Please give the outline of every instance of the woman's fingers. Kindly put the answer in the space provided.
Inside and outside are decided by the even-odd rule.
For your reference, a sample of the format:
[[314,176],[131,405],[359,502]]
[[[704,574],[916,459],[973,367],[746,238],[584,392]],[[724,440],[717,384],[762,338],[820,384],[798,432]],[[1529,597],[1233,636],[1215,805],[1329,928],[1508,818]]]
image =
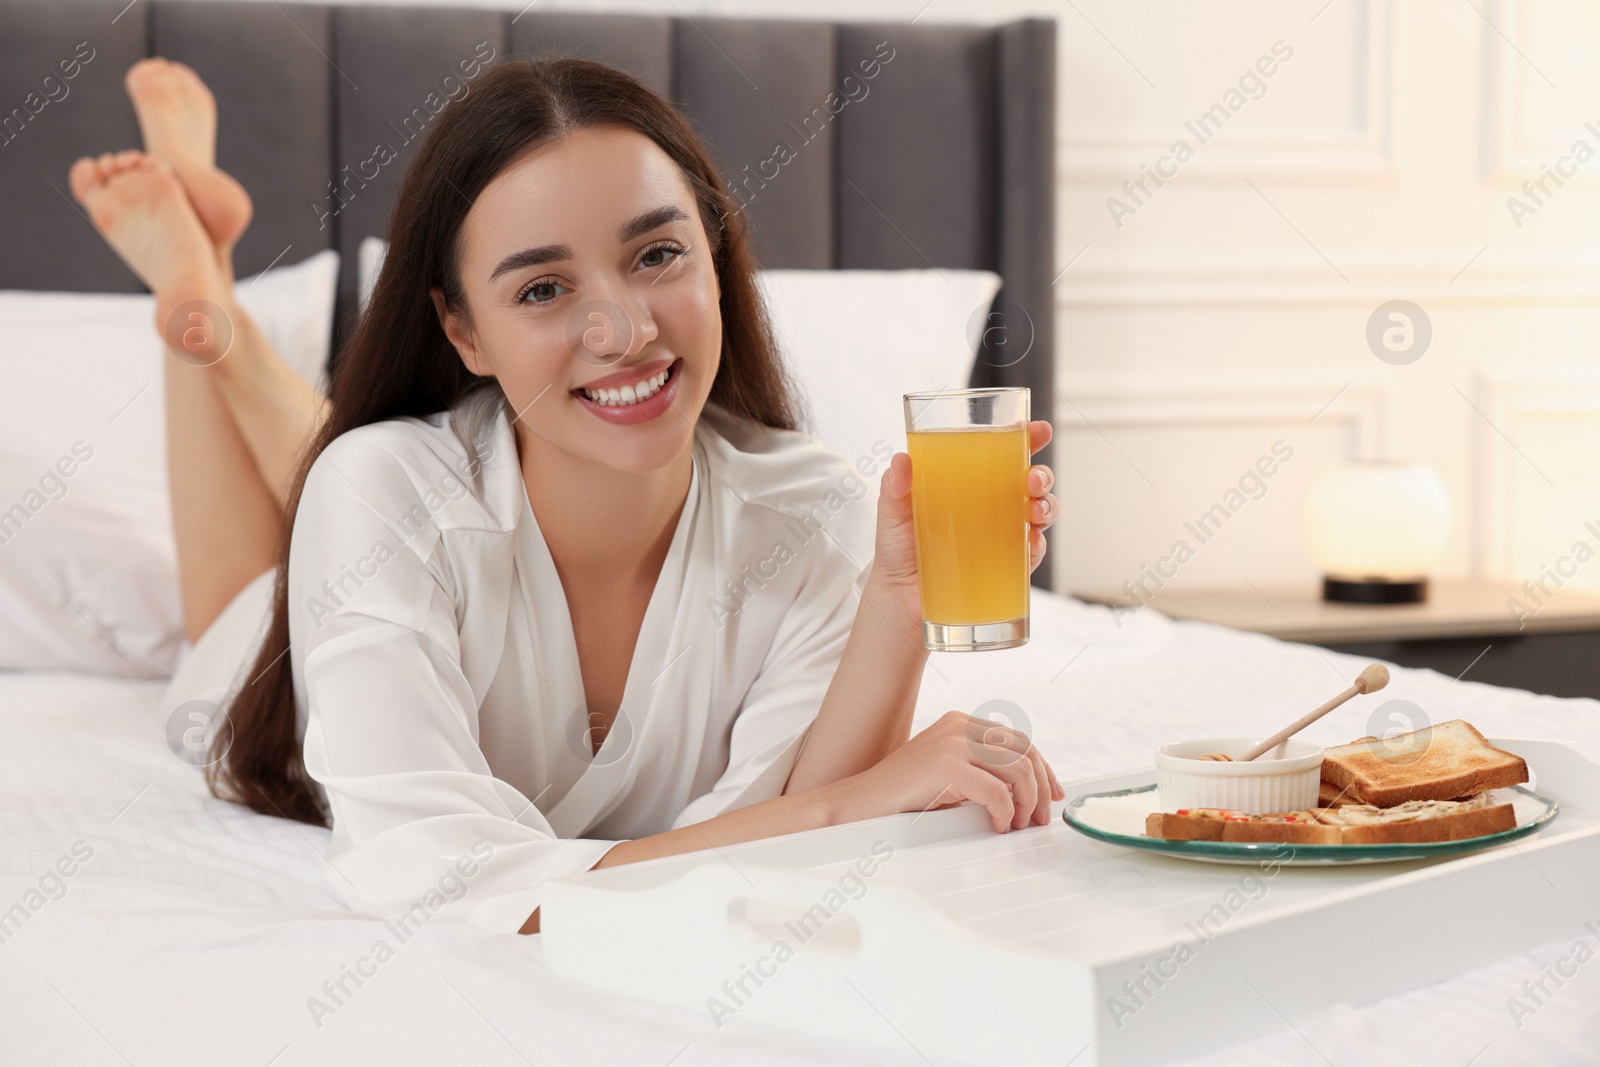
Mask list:
[[1054,483],[1053,470],[1048,465],[1039,464],[1030,467],[1028,481],[1030,494],[1036,497],[1043,495],[1053,487]]
[[1012,787],[1017,807],[1012,824],[1012,829],[1021,829],[1033,823],[1045,826],[1049,821],[1049,806],[1054,797],[1044,759],[1034,746],[1029,745],[1023,753],[1017,753],[1009,748],[994,748],[993,753],[985,762]]
[[1031,455],[1046,446],[1053,437],[1053,428],[1051,423],[1046,420],[1032,420],[1029,425],[1029,454]]
[[1043,528],[1053,524],[1059,516],[1059,499],[1050,491],[1054,484],[1054,475],[1050,467],[1041,464],[1032,466],[1029,471],[1028,480],[1028,490],[1031,498],[1030,505],[1029,521],[1036,526]]
[[1019,758],[1022,754],[1026,753],[1031,745],[1031,739],[1025,734],[1015,728],[982,716],[970,716],[965,716],[967,737],[973,741],[993,746],[1002,746],[1014,754],[1011,759]]
[[1007,783],[1015,798],[1015,808],[1011,821],[1012,829],[1023,829],[1035,818],[1045,786],[1035,768],[1030,753],[1034,749],[1028,737],[1017,730],[975,716],[965,741],[982,766]]
[[[1026,770],[1029,780],[1017,797],[1019,807],[1025,814],[1020,828],[1025,827],[1030,820],[1045,826],[1049,821],[1049,806],[1052,801],[1063,799],[1061,788],[1053,772],[1029,736],[1016,729],[982,717],[968,716],[968,742],[974,745],[984,765],[997,773],[1002,765],[1021,771]],[[1015,775],[1001,775],[1009,781],[1015,781]]]
[[1015,807],[1012,795],[1002,779],[974,764],[968,763],[958,771],[954,785],[962,791],[968,799],[983,805],[988,811],[996,833],[1004,833],[1012,823]]
[[1010,829],[1023,829],[1031,821],[1037,802],[1037,787],[1031,763],[1025,754],[1018,754],[998,746],[983,746],[991,751],[980,755],[979,767],[987,771],[1004,783],[1013,799],[1013,808],[1008,820]]
[[1035,803],[1031,813],[1032,821],[1039,825],[1048,825],[1050,820],[1050,805],[1054,797],[1044,759],[1035,746],[1031,747],[1026,757],[1033,772],[1035,781]]
[[[952,710],[879,765],[883,767],[919,768],[914,775],[923,783],[894,804],[911,803],[923,811],[971,802],[985,806],[997,834],[1027,827],[1031,824],[1049,825],[1051,803],[1063,799],[1064,792],[1051,768],[1026,733],[1000,722]],[[894,782],[893,774],[884,781]]]
[[[909,453],[897,452],[892,455],[889,466],[886,471],[883,484],[896,499],[906,496],[911,490],[912,479],[911,474],[911,460]],[[898,461],[901,456],[906,457],[903,462]]]
[[1017,778],[1012,784],[1017,809],[1012,829],[1023,829],[1033,825],[1048,825],[1050,821],[1050,806],[1054,797],[1042,756],[1034,748],[1011,765]]

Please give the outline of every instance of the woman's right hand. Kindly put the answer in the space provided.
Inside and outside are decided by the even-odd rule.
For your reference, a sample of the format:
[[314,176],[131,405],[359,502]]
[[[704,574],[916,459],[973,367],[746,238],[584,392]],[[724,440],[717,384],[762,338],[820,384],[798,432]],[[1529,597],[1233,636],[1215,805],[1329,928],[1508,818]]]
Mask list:
[[987,808],[996,833],[1050,822],[1050,803],[1066,796],[1055,775],[1026,734],[991,720],[952,710],[869,769],[835,783],[838,821],[849,822],[890,814],[946,808],[971,800]]

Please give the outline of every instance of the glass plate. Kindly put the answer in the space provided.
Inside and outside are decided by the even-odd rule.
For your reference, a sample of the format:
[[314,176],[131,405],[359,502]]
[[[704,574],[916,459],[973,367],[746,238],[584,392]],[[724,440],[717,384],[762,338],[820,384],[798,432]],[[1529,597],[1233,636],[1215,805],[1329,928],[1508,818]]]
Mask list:
[[[1370,863],[1444,856],[1477,850],[1516,840],[1534,833],[1558,814],[1557,803],[1522,786],[1490,790],[1491,803],[1512,803],[1518,825],[1509,830],[1455,841],[1359,845],[1313,845],[1261,842],[1181,841],[1147,837],[1143,830],[1146,815],[1159,810],[1155,783],[1140,787],[1078,796],[1063,809],[1063,820],[1079,832],[1107,843],[1207,862],[1257,864],[1271,860],[1286,865]],[[1281,856],[1285,848],[1292,850],[1292,857]]]

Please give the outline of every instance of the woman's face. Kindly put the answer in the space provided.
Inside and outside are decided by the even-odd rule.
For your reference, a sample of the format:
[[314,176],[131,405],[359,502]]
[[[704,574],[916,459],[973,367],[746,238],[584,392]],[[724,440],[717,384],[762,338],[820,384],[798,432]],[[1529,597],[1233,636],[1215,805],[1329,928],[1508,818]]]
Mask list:
[[452,317],[434,292],[445,331],[471,371],[496,377],[519,418],[518,442],[525,451],[528,433],[576,457],[619,470],[645,472],[662,468],[686,449],[718,368],[721,346],[719,287],[695,199],[678,166],[652,140],[629,128],[584,128],[526,155],[493,179],[477,198],[462,227],[460,271],[469,315]]

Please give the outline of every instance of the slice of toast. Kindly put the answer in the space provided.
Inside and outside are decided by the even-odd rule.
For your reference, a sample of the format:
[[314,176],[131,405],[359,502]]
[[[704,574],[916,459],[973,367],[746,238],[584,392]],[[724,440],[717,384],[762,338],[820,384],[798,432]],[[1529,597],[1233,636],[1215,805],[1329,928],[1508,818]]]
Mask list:
[[1317,804],[1321,808],[1334,808],[1348,803],[1353,804],[1359,802],[1346,791],[1335,785],[1326,779],[1322,779],[1319,784],[1319,792]]
[[1146,836],[1185,841],[1195,840],[1314,845],[1350,845],[1454,841],[1510,830],[1517,824],[1512,804],[1492,804],[1486,792],[1457,801],[1418,800],[1387,808],[1351,803],[1334,808],[1320,807],[1298,812],[1250,814],[1222,809],[1183,809],[1175,813],[1150,813],[1146,821]]
[[1247,821],[1224,821],[1223,841],[1284,843],[1310,845],[1337,845],[1342,843],[1342,828],[1323,824],[1306,812],[1258,816]]
[[1182,814],[1156,812],[1147,815],[1145,835],[1172,840],[1222,840],[1224,822],[1220,819],[1203,817],[1187,813]]
[[1265,815],[1251,815],[1219,809],[1186,809],[1178,813],[1150,813],[1146,821],[1146,835],[1173,840],[1215,840],[1246,842],[1282,842],[1298,844],[1340,844],[1341,836],[1340,828],[1321,823],[1309,812],[1277,813]]
[[1342,803],[1360,803],[1386,808],[1414,800],[1447,800],[1528,781],[1528,767],[1522,758],[1492,745],[1479,731],[1463,720],[1457,719],[1386,739],[1367,737],[1346,745],[1325,749],[1320,777],[1335,795],[1343,794]]
[[[1324,779],[1319,784],[1318,808],[1335,808],[1346,805],[1352,805],[1362,803],[1355,796]],[[1469,803],[1476,807],[1489,806],[1489,795],[1486,791],[1449,799],[1462,803]]]
[[1340,831],[1340,843],[1347,845],[1413,843],[1461,840],[1509,830],[1517,826],[1512,804],[1483,805],[1474,798],[1463,802],[1414,801],[1390,808],[1379,808],[1363,805],[1345,805],[1335,809],[1320,809],[1314,813],[1319,820]]

